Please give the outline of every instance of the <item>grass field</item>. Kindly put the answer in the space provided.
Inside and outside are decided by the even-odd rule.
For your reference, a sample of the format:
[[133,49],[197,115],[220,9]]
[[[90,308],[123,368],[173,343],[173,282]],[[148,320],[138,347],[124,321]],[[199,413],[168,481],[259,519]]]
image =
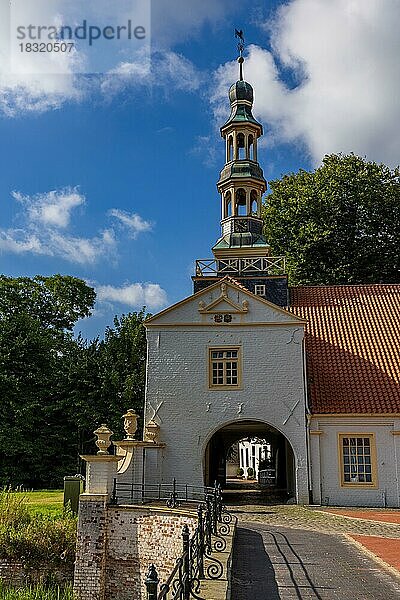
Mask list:
[[46,514],[50,516],[56,516],[61,515],[63,508],[63,490],[39,490],[41,491],[25,492],[15,492],[21,494],[25,497],[30,512],[37,513]]

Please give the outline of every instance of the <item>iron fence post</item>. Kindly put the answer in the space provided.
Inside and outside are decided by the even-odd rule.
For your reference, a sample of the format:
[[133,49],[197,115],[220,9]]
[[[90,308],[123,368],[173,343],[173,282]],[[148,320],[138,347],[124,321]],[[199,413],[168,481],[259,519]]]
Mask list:
[[222,485],[218,484],[217,489],[217,521],[221,522],[222,517],[223,504],[222,495],[221,486]]
[[212,497],[208,495],[206,498],[206,502],[205,523],[205,545],[208,551],[211,552],[211,544],[212,522]]
[[145,582],[147,594],[147,600],[157,600],[158,592],[158,587],[159,581],[157,572],[153,563],[149,567],[147,575]]
[[203,513],[203,509],[202,505],[199,505],[198,510],[198,576],[200,580],[204,579],[204,554],[205,550],[204,537],[204,528]]
[[191,581],[190,570],[190,546],[189,539],[190,535],[188,525],[184,525],[182,532],[183,546],[183,578],[182,576],[183,584],[183,600],[190,600]]
[[217,521],[218,507],[217,509],[218,504],[217,493],[218,489],[217,486],[217,482],[215,482],[214,489],[214,491],[212,499],[212,533],[217,536]]

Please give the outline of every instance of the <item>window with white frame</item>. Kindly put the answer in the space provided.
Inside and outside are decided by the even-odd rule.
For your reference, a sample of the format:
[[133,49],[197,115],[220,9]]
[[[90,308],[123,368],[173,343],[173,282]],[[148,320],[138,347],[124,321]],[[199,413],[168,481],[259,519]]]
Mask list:
[[341,486],[359,486],[376,487],[376,465],[375,442],[373,434],[339,434],[340,470],[341,468]]
[[255,287],[255,295],[265,296],[266,292],[266,286],[263,284],[256,284]]
[[240,384],[240,348],[211,348],[209,351],[209,384],[210,388],[239,388]]

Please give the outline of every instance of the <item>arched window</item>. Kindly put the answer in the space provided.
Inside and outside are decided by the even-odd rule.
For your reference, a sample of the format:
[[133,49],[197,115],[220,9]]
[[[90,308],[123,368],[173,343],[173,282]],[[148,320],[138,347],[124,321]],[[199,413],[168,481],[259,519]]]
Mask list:
[[229,191],[227,192],[226,192],[224,197],[225,207],[224,214],[224,218],[228,217],[232,215],[232,211],[231,192]]
[[241,160],[245,159],[245,137],[243,133],[239,133],[238,135],[237,133],[237,156],[239,160]]
[[228,162],[233,160],[233,137],[231,136],[229,136],[228,141],[228,147],[227,158]]
[[248,157],[250,160],[254,160],[254,140],[253,135],[249,135],[248,138]]
[[242,188],[240,188],[236,190],[236,214],[240,216],[245,216],[247,212],[246,209],[246,191]]
[[252,190],[250,194],[250,199],[251,213],[254,215],[258,215],[258,194],[256,190]]

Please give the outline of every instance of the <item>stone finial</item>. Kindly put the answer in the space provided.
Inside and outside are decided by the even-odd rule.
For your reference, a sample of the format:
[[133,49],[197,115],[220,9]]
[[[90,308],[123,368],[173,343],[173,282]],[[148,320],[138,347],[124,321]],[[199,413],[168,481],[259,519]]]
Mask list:
[[113,433],[105,424],[103,424],[93,432],[97,436],[96,445],[99,449],[97,453],[99,455],[108,455],[108,449],[111,444],[110,438]]
[[145,430],[145,441],[156,443],[158,442],[159,433],[160,429],[159,425],[153,420],[152,420],[146,425]]
[[129,409],[123,416],[124,420],[124,429],[126,433],[126,440],[133,440],[135,434],[137,430],[138,415],[136,413],[133,409]]
[[227,288],[226,283],[221,283],[221,287],[220,285],[221,291],[221,295],[222,297],[226,297],[227,295]]

